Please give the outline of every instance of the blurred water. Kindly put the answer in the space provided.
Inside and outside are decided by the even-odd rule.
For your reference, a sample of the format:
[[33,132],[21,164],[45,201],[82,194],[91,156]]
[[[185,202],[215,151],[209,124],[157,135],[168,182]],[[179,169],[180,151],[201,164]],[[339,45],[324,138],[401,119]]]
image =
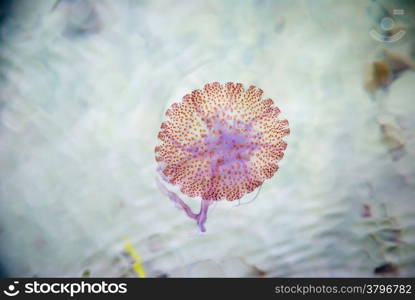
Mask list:
[[[405,72],[385,90],[371,96],[364,88],[365,69],[385,48],[409,55],[414,54],[413,8],[407,2],[345,1],[57,1],[18,1],[1,29],[0,213],[0,258],[10,276],[80,276],[88,269],[92,276],[135,276],[127,256],[123,253],[124,237],[130,237],[149,276],[225,277],[254,276],[375,276],[374,270],[386,264],[396,265],[398,270],[388,276],[415,276],[415,133],[414,71]],[[290,122],[291,134],[288,139],[288,148],[276,176],[265,182],[255,202],[235,207],[234,203],[220,202],[210,211],[206,234],[199,234],[193,221],[184,216],[157,188],[154,155],[157,134],[166,109],[184,95],[212,81],[226,82],[231,81],[260,87],[279,107]],[[407,34],[396,43],[381,43],[368,34],[384,11],[404,7],[406,15],[402,19]],[[400,149],[390,149],[381,126],[385,118],[396,123],[405,143]],[[198,206],[197,201],[188,200],[191,206]]]

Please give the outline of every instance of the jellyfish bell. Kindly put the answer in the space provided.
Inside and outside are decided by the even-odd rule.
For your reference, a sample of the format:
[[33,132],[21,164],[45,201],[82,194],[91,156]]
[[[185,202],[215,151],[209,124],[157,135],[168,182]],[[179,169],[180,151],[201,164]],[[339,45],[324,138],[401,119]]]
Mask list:
[[[262,99],[263,90],[251,86],[245,90],[242,84],[230,82],[224,85],[216,82],[205,85],[202,90],[195,90],[191,94],[185,95],[180,103],[175,103],[165,112],[168,119],[161,124],[158,137],[161,142],[155,149],[155,155],[161,180],[157,181],[159,188],[181,209],[191,218],[196,221],[200,230],[204,232],[209,206],[215,201],[223,200],[234,201],[255,190],[267,179],[271,178],[278,169],[278,163],[283,157],[287,143],[282,139],[290,133],[287,120],[278,118],[280,111],[271,99]],[[178,194],[168,189],[165,184],[170,184],[180,188],[180,192],[189,197],[201,199],[201,207],[199,213],[194,213]]]

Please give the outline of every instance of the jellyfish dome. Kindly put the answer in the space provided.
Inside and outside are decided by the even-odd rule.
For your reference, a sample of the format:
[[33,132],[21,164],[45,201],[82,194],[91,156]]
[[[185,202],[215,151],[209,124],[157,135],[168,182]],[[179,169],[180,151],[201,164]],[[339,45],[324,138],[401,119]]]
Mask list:
[[277,119],[280,111],[271,99],[262,99],[263,91],[251,85],[246,91],[241,83],[228,83],[224,85],[216,82],[205,85],[202,90],[194,90],[191,94],[185,95],[180,103],[174,103],[166,112],[167,120],[162,123],[158,137],[161,142],[155,149],[156,159],[162,179],[167,183],[178,186],[181,192],[191,198],[201,198],[201,208],[199,213],[194,213],[176,193],[170,191],[159,181],[159,185],[163,192],[192,218],[196,220],[201,232],[205,231],[208,207],[215,201],[222,200],[234,201],[255,190],[267,179],[271,178],[278,169],[278,163],[283,157],[287,144],[283,138],[289,134],[288,121]]

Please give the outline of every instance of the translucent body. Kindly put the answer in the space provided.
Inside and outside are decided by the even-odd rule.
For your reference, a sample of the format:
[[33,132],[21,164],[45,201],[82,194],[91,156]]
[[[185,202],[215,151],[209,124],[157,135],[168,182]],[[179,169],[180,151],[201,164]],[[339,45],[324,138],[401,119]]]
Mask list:
[[231,201],[239,199],[244,195],[253,191],[278,170],[278,161],[282,159],[287,144],[282,138],[289,134],[288,121],[278,119],[279,109],[274,106],[271,99],[262,99],[262,90],[251,85],[246,91],[240,83],[228,83],[223,86],[216,82],[204,86],[203,90],[195,90],[191,94],[184,96],[182,102],[173,104],[165,113],[169,120],[163,122],[158,136],[161,141],[160,145],[155,148],[156,158],[164,181],[180,187],[181,192],[192,198],[201,196],[202,202],[200,214],[194,214],[186,204],[175,194],[162,187],[163,191],[192,218],[196,219],[201,230],[203,231],[209,205],[214,201],[225,199]]

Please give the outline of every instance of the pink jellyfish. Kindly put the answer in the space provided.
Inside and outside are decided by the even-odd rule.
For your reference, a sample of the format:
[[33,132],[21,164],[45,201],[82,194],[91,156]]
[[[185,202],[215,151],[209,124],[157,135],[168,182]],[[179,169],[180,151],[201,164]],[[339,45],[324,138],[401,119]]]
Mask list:
[[168,197],[191,218],[195,219],[201,231],[204,232],[208,208],[215,201],[225,199],[231,201],[237,200],[261,186],[264,180],[271,178],[278,169],[278,163],[283,157],[287,143],[282,139],[290,133],[287,120],[281,120],[277,118],[280,110],[274,106],[271,99],[262,99],[263,91],[252,85],[245,91],[242,84],[230,82],[224,85],[214,82],[204,86],[203,90],[195,90],[190,94],[184,96],[182,103],[175,103],[167,110],[166,115],[169,119],[162,123],[158,137],[162,143],[155,147],[156,159],[159,166],[159,171],[164,181],[179,187],[181,192],[191,198],[200,197],[201,201],[200,213],[194,213],[186,203],[175,193],[170,191],[159,181],[159,186]]

